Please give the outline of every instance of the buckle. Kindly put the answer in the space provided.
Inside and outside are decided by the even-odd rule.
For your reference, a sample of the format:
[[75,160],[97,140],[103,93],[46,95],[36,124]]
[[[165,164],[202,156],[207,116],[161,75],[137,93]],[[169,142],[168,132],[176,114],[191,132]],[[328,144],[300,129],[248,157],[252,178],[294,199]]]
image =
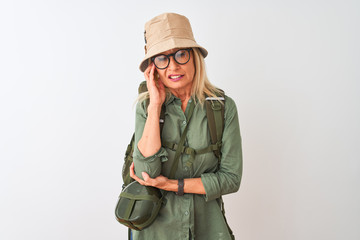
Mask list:
[[221,110],[221,104],[218,102],[212,102],[211,106],[214,111],[218,111]]

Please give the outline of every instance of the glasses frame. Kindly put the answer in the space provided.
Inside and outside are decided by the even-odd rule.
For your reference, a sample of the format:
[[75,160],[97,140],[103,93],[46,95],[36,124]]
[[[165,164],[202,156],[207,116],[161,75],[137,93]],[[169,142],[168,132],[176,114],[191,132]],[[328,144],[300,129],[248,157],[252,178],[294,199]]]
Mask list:
[[[188,48],[184,49],[180,49],[175,52],[171,54],[166,55],[164,54],[159,54],[151,58],[151,60],[154,64],[156,67],[157,68],[162,70],[167,68],[169,65],[171,60],[170,59],[171,55],[172,56],[174,60],[177,64],[184,65],[189,62],[189,61],[191,57],[190,50],[191,52],[192,48]],[[176,60],[175,55],[180,51],[181,51],[184,50],[188,51],[189,55],[189,59],[184,63],[180,63]],[[168,63],[167,63],[166,67],[162,68],[160,68],[156,65],[155,61],[154,61],[156,57],[158,57],[159,56],[164,56],[168,59]]]

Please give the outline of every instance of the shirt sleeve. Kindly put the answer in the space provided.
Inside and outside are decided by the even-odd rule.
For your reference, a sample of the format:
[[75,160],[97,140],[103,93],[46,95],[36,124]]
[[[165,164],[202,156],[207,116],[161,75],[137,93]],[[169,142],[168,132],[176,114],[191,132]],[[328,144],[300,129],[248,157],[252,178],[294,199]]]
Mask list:
[[138,103],[136,107],[135,128],[135,143],[133,157],[134,166],[135,170],[135,174],[142,179],[142,172],[148,173],[150,177],[155,178],[161,174],[161,163],[167,161],[168,154],[165,148],[161,147],[158,152],[151,156],[145,157],[142,154],[139,150],[137,146],[139,141],[142,136],[145,124],[147,117],[147,113],[145,103],[145,101]]
[[234,101],[230,98],[226,96],[225,107],[225,121],[222,142],[222,155],[219,169],[215,172],[211,173],[203,173],[201,177],[206,193],[205,200],[208,201],[218,198],[223,195],[235,192],[239,190],[242,174],[242,148],[240,132],[237,109]]

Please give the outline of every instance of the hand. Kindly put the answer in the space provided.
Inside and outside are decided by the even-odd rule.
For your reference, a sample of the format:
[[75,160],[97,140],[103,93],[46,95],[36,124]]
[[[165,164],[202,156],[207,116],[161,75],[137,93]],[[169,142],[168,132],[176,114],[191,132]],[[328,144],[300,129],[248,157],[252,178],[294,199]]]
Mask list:
[[160,106],[164,103],[166,95],[165,90],[165,88],[161,80],[155,81],[156,68],[153,62],[147,68],[144,73],[145,78],[147,82],[147,86],[150,97],[150,105],[154,104],[156,106]]
[[167,190],[167,184],[169,180],[169,179],[161,175],[155,178],[151,178],[146,172],[142,172],[143,180],[136,176],[134,172],[134,163],[132,163],[130,167],[130,177],[132,178],[138,182],[142,185],[155,187],[161,189]]

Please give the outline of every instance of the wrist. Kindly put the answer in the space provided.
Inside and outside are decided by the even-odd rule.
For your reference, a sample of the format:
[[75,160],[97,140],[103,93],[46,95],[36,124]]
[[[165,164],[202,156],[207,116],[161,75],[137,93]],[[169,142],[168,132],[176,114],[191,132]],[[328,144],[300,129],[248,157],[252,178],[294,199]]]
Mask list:
[[178,182],[177,180],[169,179],[168,178],[166,185],[167,186],[163,189],[167,191],[177,192],[178,190]]
[[176,193],[178,196],[183,196],[184,194],[184,179],[179,179],[178,182],[178,189]]
[[147,109],[148,115],[149,116],[153,116],[160,117],[160,116],[162,105],[154,104],[152,104],[150,103]]

